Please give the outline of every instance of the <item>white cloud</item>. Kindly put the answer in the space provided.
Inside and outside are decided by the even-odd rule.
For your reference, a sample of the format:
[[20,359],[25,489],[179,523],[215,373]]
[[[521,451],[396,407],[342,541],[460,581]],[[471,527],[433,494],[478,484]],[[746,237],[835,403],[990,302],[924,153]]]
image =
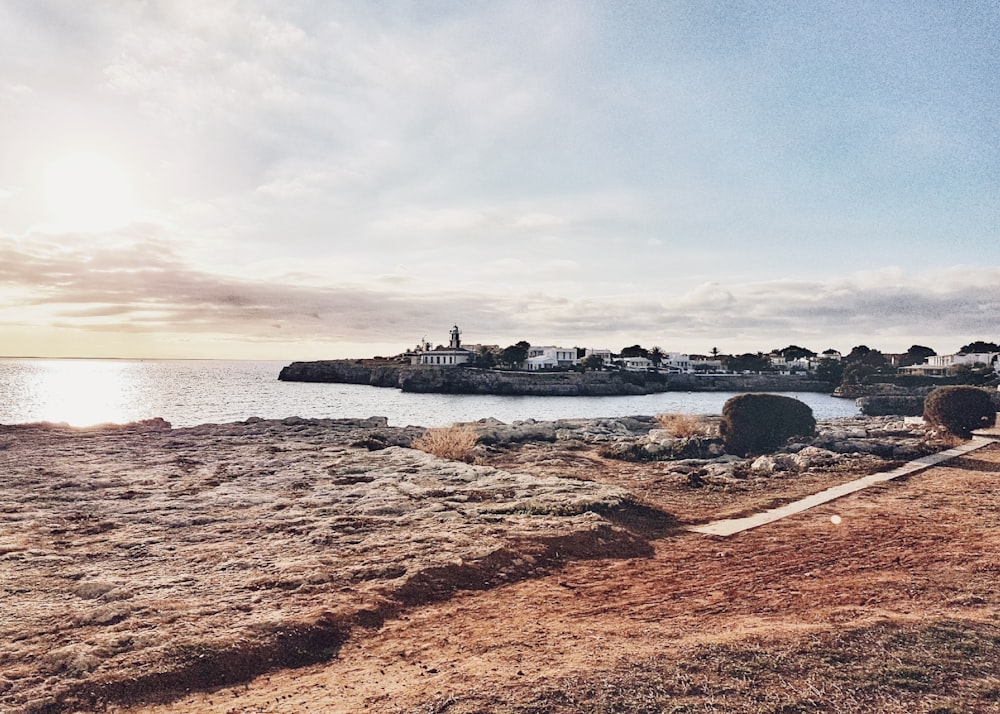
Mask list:
[[372,221],[371,228],[375,234],[418,240],[455,233],[465,233],[482,230],[493,223],[493,219],[482,211],[472,208],[451,208],[429,209],[414,207],[390,216]]
[[546,213],[530,213],[516,217],[513,224],[514,228],[531,230],[542,228],[549,228],[566,225],[569,221],[564,217]]
[[[694,349],[716,334],[759,349],[785,332],[820,341],[867,332],[890,339],[988,328],[1000,248],[996,194],[999,144],[988,89],[997,65],[988,34],[972,26],[970,41],[937,53],[925,41],[949,36],[929,24],[912,36],[912,15],[889,8],[883,18],[907,52],[892,63],[834,23],[829,37],[818,37],[808,8],[749,12],[742,23],[690,3],[676,7],[555,3],[395,4],[176,0],[168,3],[0,3],[0,129],[7,142],[0,173],[0,233],[21,234],[51,220],[37,207],[35,177],[57,153],[96,147],[126,164],[146,226],[117,234],[125,243],[116,260],[101,236],[30,235],[36,245],[0,240],[0,276],[39,314],[74,313],[73,324],[114,329],[117,315],[133,314],[138,327],[219,328],[237,340],[276,324],[290,345],[307,335],[390,334],[406,321],[453,323],[452,304],[476,304],[466,315],[499,341],[528,330],[546,340],[618,337]],[[870,94],[872,68],[901,91]],[[851,65],[828,67],[830,47],[849,47]],[[942,268],[961,259],[979,266]]]
[[280,199],[285,199],[318,192],[327,177],[323,172],[314,172],[288,177],[275,179],[255,187],[254,193],[262,196]]
[[[8,237],[0,241],[0,279],[21,315],[28,313],[58,329],[123,333],[224,334],[241,340],[307,340],[318,334],[330,339],[409,343],[413,334],[457,321],[487,341],[515,340],[529,333],[534,340],[613,345],[618,340],[655,344],[676,350],[705,351],[706,340],[732,351],[774,348],[779,342],[848,349],[859,340],[888,351],[901,350],[931,334],[956,340],[996,339],[996,315],[1000,313],[1000,268],[965,269],[960,266],[911,275],[882,270],[880,282],[867,272],[824,281],[778,281],[725,285],[709,283],[687,293],[605,294],[574,299],[551,291],[549,282],[536,279],[534,291],[508,292],[437,289],[428,295],[404,291],[410,276],[397,271],[367,285],[359,282],[316,283],[308,279],[252,280],[201,271],[184,262],[164,237],[84,243],[79,240],[34,236],[27,240]],[[507,260],[497,262],[495,270],[557,275],[578,269],[573,260],[552,261],[542,266]],[[272,331],[277,322],[282,326],[280,336]]]

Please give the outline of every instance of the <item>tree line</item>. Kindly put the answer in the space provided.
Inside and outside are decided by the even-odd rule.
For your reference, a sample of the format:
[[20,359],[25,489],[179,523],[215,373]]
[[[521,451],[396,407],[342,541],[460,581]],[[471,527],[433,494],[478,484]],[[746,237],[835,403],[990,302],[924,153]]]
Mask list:
[[[787,361],[819,358],[813,377],[834,387],[856,385],[879,381],[891,381],[899,377],[897,368],[921,364],[938,353],[930,347],[914,344],[894,362],[882,352],[864,345],[855,346],[850,352],[838,359],[832,355],[840,354],[831,348],[822,354],[795,344],[766,353],[721,354],[717,348],[713,348],[708,355],[693,355],[691,357],[718,360],[723,368],[732,372],[766,372],[776,370],[770,356],[779,355]],[[516,368],[526,361],[531,345],[528,341],[522,340],[501,349],[481,348],[473,357],[472,366],[484,368]],[[623,347],[616,356],[623,358],[641,357],[649,360],[655,366],[660,366],[667,354],[659,345],[648,349],[637,344]],[[956,368],[957,381],[965,383],[984,383],[996,375],[994,370],[960,366]],[[1000,345],[994,342],[977,340],[961,347],[959,354],[1000,352]],[[603,359],[597,355],[586,356],[586,349],[576,347],[580,370],[603,368]]]

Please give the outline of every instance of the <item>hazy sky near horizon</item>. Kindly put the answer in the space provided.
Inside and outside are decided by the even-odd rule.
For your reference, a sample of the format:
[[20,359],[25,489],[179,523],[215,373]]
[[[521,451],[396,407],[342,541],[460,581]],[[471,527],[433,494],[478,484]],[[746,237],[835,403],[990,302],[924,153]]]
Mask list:
[[5,0],[0,15],[0,355],[314,359],[399,352],[425,337],[441,343],[456,322],[468,342],[557,344],[617,349],[635,343],[686,352],[769,350],[791,344],[847,351],[857,343],[898,352],[917,342],[947,353],[974,339],[1000,341],[1000,8],[995,2],[502,2]]

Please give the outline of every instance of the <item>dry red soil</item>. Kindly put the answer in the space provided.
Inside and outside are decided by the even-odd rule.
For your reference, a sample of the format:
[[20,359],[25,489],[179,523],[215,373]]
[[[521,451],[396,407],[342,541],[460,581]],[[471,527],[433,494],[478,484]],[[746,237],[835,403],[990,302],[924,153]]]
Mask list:
[[695,489],[657,479],[657,466],[606,462],[588,450],[558,453],[530,446],[494,457],[501,467],[532,462],[538,468],[625,486],[676,520],[637,517],[625,525],[654,543],[650,557],[571,561],[542,576],[482,591],[461,591],[447,600],[404,609],[377,628],[357,628],[328,662],[267,673],[247,683],[143,707],[110,706],[111,711],[148,712],[624,712],[1000,712],[1000,444],[904,479],[875,487],[790,518],[722,540],[685,531],[682,524],[752,510],[851,478],[826,475],[748,487],[741,493]]

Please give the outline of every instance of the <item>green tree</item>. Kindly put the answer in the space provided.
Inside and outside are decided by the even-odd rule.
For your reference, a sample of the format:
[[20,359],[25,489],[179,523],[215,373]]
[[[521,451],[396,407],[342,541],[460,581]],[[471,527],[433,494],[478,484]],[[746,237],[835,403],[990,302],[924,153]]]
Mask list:
[[622,358],[639,357],[648,358],[650,353],[646,350],[637,344],[635,345],[623,348],[620,353]]
[[484,346],[479,349],[474,355],[471,361],[472,366],[485,369],[491,369],[497,365],[499,354],[489,348]]
[[816,378],[828,384],[831,391],[841,384],[845,367],[841,360],[825,358],[820,360],[817,366],[815,374]]
[[959,354],[968,354],[981,353],[1000,352],[1000,346],[994,342],[976,341],[964,346],[959,350]]
[[521,341],[504,349],[501,353],[500,358],[501,363],[510,367],[516,367],[523,363],[527,358],[528,349],[531,345],[525,341]]
[[813,358],[818,354],[811,350],[795,345],[789,345],[789,346],[780,350],[776,350],[776,353],[779,354],[787,360],[790,361],[802,358]]
[[997,373],[993,367],[979,364],[974,365],[964,364],[956,366],[950,370],[950,375],[958,385],[968,385],[983,386],[995,383],[997,377]]
[[888,360],[882,352],[863,345],[859,345],[853,348],[851,352],[843,359],[844,369],[841,385],[855,385],[867,383],[875,376],[881,374],[888,374],[894,372]]
[[755,354],[751,353],[745,353],[741,355],[731,356],[726,360],[728,369],[734,372],[758,372],[769,371],[771,367],[770,360],[762,353],[759,352]]
[[592,354],[587,356],[586,356],[580,360],[579,365],[585,370],[589,369],[598,370],[602,368],[604,363],[603,357],[596,354]]
[[903,356],[900,362],[901,367],[923,364],[928,358],[937,354],[932,348],[920,345],[912,345]]
[[665,352],[658,346],[653,346],[648,352],[648,357],[655,366],[659,366],[662,362],[665,356]]

